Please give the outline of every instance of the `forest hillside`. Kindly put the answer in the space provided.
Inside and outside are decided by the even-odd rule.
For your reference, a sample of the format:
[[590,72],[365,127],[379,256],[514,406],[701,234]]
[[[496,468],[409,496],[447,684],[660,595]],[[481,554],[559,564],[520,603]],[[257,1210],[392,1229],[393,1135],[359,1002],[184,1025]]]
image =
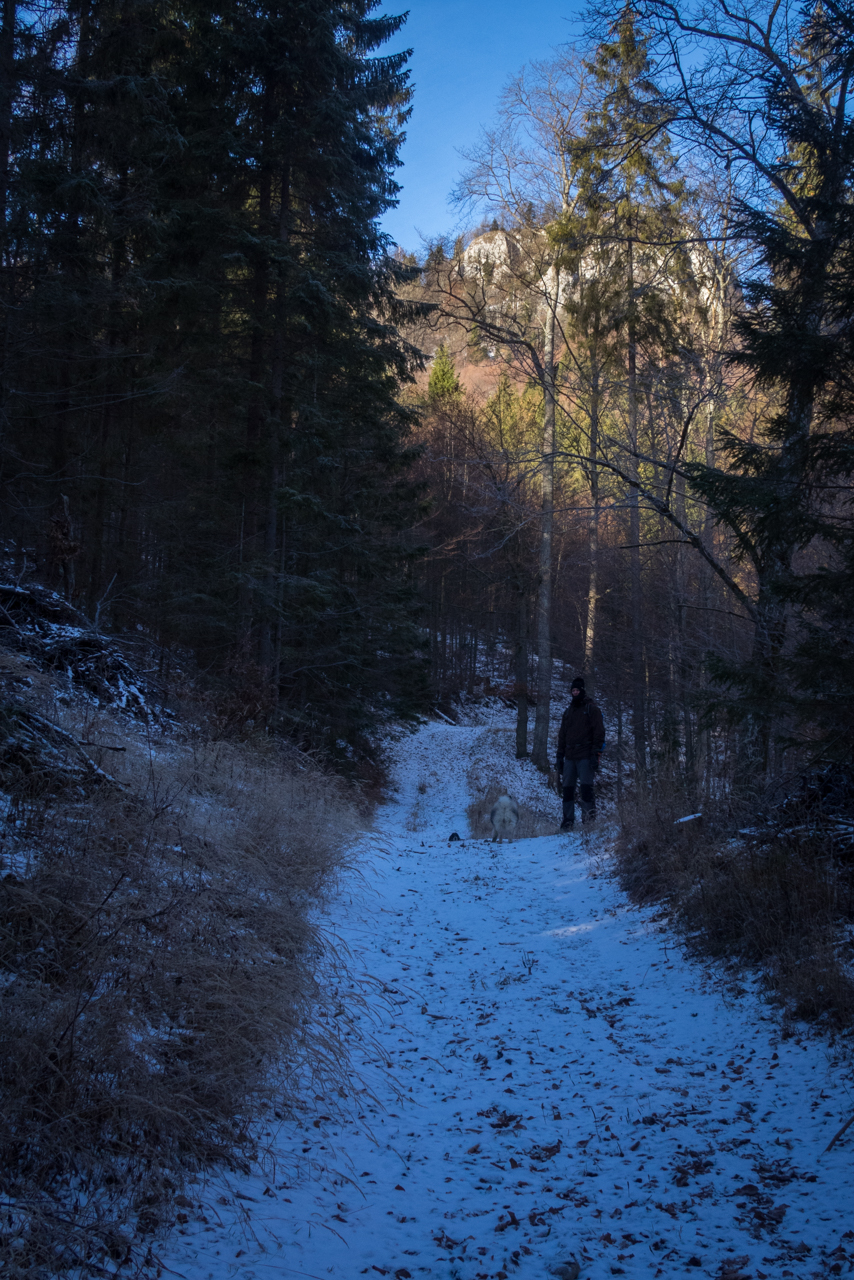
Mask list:
[[365,810],[305,754],[265,737],[236,742],[197,703],[193,719],[169,713],[123,649],[96,631],[54,593],[4,585],[0,661],[2,690],[0,942],[3,988],[0,1052],[3,1068],[0,1152],[4,1196],[0,1264],[8,1275],[98,1274],[143,1266],[152,1236],[173,1219],[185,1179],[212,1165],[244,1168],[257,1154],[257,1117],[294,1104],[310,1079],[316,1086],[339,1079],[342,1053],[333,1017],[337,962],[319,929],[316,914],[346,859],[348,843],[364,824]]
[[[532,777],[545,795],[568,678],[579,676],[605,717],[600,816],[617,825],[607,858],[637,907],[660,910],[692,953],[750,970],[783,1013],[844,1037],[854,1024],[854,509],[854,235],[853,10],[848,3],[609,2],[585,17],[582,36],[514,74],[461,166],[455,232],[409,252],[383,235],[413,104],[402,15],[382,13],[377,0],[128,0],[20,4],[0,5],[0,749],[3,1021],[0,1256],[15,1280],[139,1265],[187,1177],[250,1160],[270,1109],[285,1117],[350,1069],[343,1030],[365,996],[317,922],[377,803],[388,805],[408,734],[460,727],[473,703],[513,716],[508,778]],[[528,815],[532,840],[560,818],[549,808]]]

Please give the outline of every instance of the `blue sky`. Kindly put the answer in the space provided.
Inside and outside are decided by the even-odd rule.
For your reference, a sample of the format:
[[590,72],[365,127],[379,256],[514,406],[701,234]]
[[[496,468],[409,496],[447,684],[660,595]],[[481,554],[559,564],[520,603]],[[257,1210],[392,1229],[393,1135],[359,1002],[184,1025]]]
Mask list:
[[[389,44],[389,52],[412,47],[411,70],[415,90],[414,107],[402,153],[404,164],[396,174],[403,188],[398,208],[387,213],[382,227],[407,251],[419,251],[421,243],[419,232],[429,237],[454,229],[460,215],[446,202],[464,163],[457,151],[474,143],[481,126],[492,122],[503,85],[528,61],[549,57],[552,49],[580,34],[581,0],[423,0],[409,0],[410,16],[401,33]],[[391,3],[384,5],[386,12],[405,12],[406,0],[398,7]]]

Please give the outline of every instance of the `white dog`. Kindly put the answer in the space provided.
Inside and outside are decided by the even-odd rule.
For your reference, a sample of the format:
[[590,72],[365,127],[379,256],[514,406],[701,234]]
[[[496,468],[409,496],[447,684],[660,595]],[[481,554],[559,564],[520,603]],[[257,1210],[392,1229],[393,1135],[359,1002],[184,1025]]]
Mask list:
[[510,839],[517,825],[519,816],[518,806],[515,800],[506,794],[501,794],[491,809],[489,817],[494,831],[493,842],[497,841],[501,842],[505,836]]

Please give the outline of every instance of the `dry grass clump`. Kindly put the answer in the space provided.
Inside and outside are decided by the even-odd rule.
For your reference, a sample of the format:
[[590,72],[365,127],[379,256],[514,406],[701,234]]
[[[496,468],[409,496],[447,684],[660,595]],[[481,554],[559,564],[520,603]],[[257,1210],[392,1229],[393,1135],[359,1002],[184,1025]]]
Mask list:
[[53,720],[16,698],[6,701],[0,779],[8,809],[0,851],[0,1161],[4,1170],[0,1241],[0,1270],[16,1280],[142,1263],[134,1238],[168,1221],[168,1202],[186,1172],[216,1161],[240,1163],[253,1154],[252,1126],[264,1102],[286,1108],[307,1071],[339,1078],[343,1057],[332,1017],[318,1016],[327,998],[316,977],[325,946],[309,914],[341,865],[343,841],[360,821],[339,786],[303,760],[245,744],[149,740],[116,715],[55,707]]
[[[491,782],[480,797],[471,802],[466,809],[470,835],[474,838],[492,838],[493,830],[489,817],[490,811],[501,794],[507,794],[505,787],[497,782]],[[512,839],[523,839],[555,834],[556,824],[554,816],[525,804],[517,800],[520,817]]]
[[619,806],[620,833],[616,848],[617,867],[621,883],[635,902],[648,903],[674,900],[680,889],[692,883],[692,869],[702,850],[715,844],[706,820],[678,821],[693,812],[689,802],[680,800],[678,795],[664,792],[646,800],[635,797]]
[[854,981],[851,924],[854,919],[854,864],[846,847],[837,847],[828,832],[806,822],[789,802],[783,822],[749,825],[749,815],[755,821],[760,801],[729,811],[712,824],[705,818],[688,822],[676,821],[693,810],[674,793],[623,806],[616,856],[620,882],[636,902],[665,902],[693,953],[730,960],[759,969],[771,993],[794,1018],[825,1019],[841,1029],[854,1026]]

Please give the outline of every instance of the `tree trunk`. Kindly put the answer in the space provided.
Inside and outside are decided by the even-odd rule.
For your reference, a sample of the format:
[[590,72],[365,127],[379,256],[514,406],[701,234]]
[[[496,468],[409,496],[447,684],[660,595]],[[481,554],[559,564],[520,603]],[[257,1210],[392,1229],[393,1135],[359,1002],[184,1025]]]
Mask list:
[[[240,646],[244,660],[257,660],[263,667],[265,655],[269,663],[270,645],[269,618],[255,586],[258,570],[265,564],[266,534],[269,516],[269,497],[265,472],[269,464],[269,443],[266,428],[269,409],[263,390],[269,341],[270,261],[265,251],[255,261],[251,290],[251,331],[248,354],[248,380],[253,389],[246,412],[243,550],[244,571],[239,581]],[[273,118],[273,88],[268,82],[263,89],[261,159],[259,168],[257,191],[257,229],[259,240],[270,234],[273,196],[273,172],[266,155]]]
[[[113,438],[117,414],[116,405],[127,386],[123,384],[123,374],[119,371],[122,365],[121,352],[123,348],[122,285],[127,259],[127,247],[123,238],[118,238],[111,246],[110,262],[111,284],[106,328],[105,357],[108,362],[108,376],[102,398],[99,426],[97,475],[94,504],[94,518],[91,525],[92,547],[91,572],[87,601],[89,614],[94,617],[103,602],[102,588],[109,579],[109,567],[104,567],[104,559],[112,549],[108,513],[112,505],[115,482],[113,475],[112,454]],[[128,175],[125,170],[120,176],[119,191],[126,195]]]
[[[673,640],[675,648],[674,674],[676,683],[675,700],[678,704],[682,722],[685,779],[692,796],[696,789],[696,749],[688,688],[692,670],[688,654],[685,608],[688,596],[685,547],[677,546],[675,550],[674,599],[675,626]],[[686,516],[686,504],[685,481],[683,477],[676,477],[673,490],[674,506],[678,517],[684,523]]]
[[[630,587],[632,642],[632,707],[635,766],[639,781],[646,775],[646,736],[645,723],[646,707],[643,650],[641,562],[640,555],[640,512],[638,487],[636,483],[630,490],[629,499],[630,525]],[[638,479],[638,398],[637,375],[637,339],[634,315],[633,245],[630,240],[628,248],[628,261],[630,309],[628,329],[628,419],[631,475]]]
[[771,483],[776,487],[777,501],[773,527],[757,569],[756,623],[751,654],[755,709],[745,722],[739,749],[739,769],[746,779],[756,770],[765,773],[769,771],[773,721],[780,707],[776,696],[781,652],[785,646],[789,608],[780,593],[790,578],[800,525],[797,517],[801,501],[800,490],[809,468],[806,457],[814,408],[815,388],[810,385],[794,387],[787,398],[787,418],[795,427],[784,441]]
[[[710,469],[714,468],[715,462],[714,420],[716,404],[714,396],[711,396],[706,409],[706,424],[704,444],[705,465]],[[711,551],[714,545],[714,514],[711,506],[707,504],[705,508],[703,522],[703,539],[706,546]]]
[[598,452],[600,387],[599,382],[598,348],[594,342],[591,348],[590,451],[589,455],[591,507],[588,532],[589,576],[583,671],[588,683],[588,692],[592,689],[595,679],[595,650],[596,612],[598,597],[599,501],[599,478],[597,460]]
[[537,702],[532,753],[532,761],[544,773],[550,768],[548,744],[552,671],[551,617],[552,591],[552,554],[554,511],[555,389],[555,315],[559,294],[559,268],[554,268],[554,295],[548,297],[548,310],[546,318],[543,366],[544,422],[541,467],[542,506],[538,596],[537,603],[537,641],[538,661]]
[[519,592],[518,628],[515,656],[515,695],[517,703],[516,730],[516,759],[527,758],[528,706],[527,675],[528,656],[527,635],[527,596],[523,589]]
[[8,269],[6,236],[8,212],[11,157],[11,137],[14,97],[16,0],[2,0],[2,24],[0,28],[0,185],[2,189],[0,200],[0,216],[2,220],[2,241],[0,245],[4,267]]
[[616,796],[618,805],[622,800],[623,794],[623,707],[621,686],[618,680],[617,691],[617,720],[616,743]]
[[[284,605],[283,592],[285,553],[284,515],[279,519],[278,494],[284,482],[285,431],[290,427],[291,409],[285,398],[286,330],[285,303],[287,284],[286,266],[279,262],[276,283],[273,331],[271,345],[271,404],[269,454],[264,482],[267,486],[267,505],[264,547],[265,611],[260,638],[260,664],[263,670],[270,673],[272,706],[278,704],[280,666]],[[283,245],[290,240],[290,209],[291,165],[286,160],[281,169],[278,238]]]

